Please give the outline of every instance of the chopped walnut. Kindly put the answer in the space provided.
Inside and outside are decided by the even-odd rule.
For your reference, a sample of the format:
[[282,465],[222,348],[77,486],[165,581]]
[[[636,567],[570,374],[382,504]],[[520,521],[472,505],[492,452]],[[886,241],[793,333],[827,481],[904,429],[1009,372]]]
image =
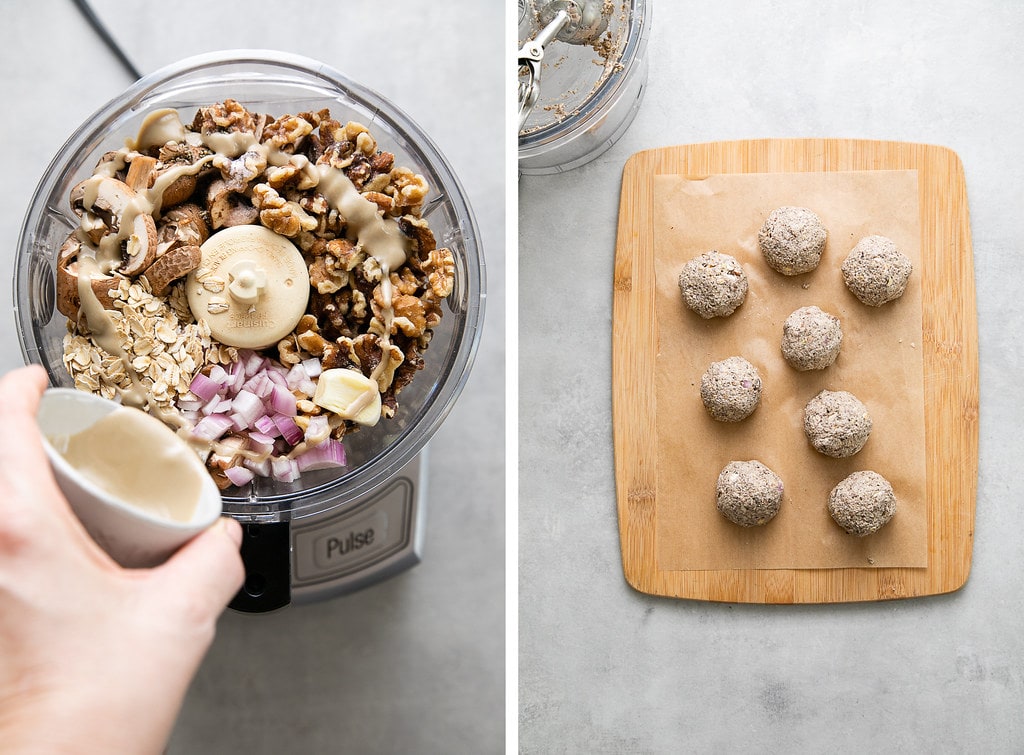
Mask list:
[[371,158],[371,166],[375,174],[390,174],[394,164],[394,154],[387,152],[379,152]]
[[309,266],[310,283],[320,294],[328,294],[336,292],[348,284],[349,276],[347,271],[337,267],[333,258],[327,254],[315,259]]
[[254,132],[256,128],[256,121],[253,115],[234,99],[227,99],[222,103],[218,103],[198,110],[193,124],[193,130],[205,134],[219,131],[228,132]]
[[380,261],[375,257],[367,255],[364,259],[360,269],[365,280],[376,283],[383,279],[383,272]]
[[392,326],[407,336],[415,337],[423,334],[427,325],[425,306],[420,298],[404,294],[393,298],[392,306],[393,312]]
[[349,160],[349,164],[343,168],[346,175],[356,188],[362,191],[366,182],[372,177],[372,169],[370,161],[365,154],[356,152]]
[[394,210],[395,206],[394,198],[385,194],[375,191],[366,190],[362,193],[364,198],[376,204],[385,214],[389,214]]
[[307,331],[296,335],[297,345],[311,355],[319,357],[323,356],[331,342],[326,341],[320,334],[312,331]]
[[420,207],[429,191],[428,185],[423,175],[415,174],[407,168],[401,167],[391,170],[391,182],[396,192],[395,199],[396,206],[404,207],[412,209]]
[[328,212],[330,208],[326,199],[321,193],[312,193],[314,194],[304,196],[299,201],[300,206],[309,213],[316,215],[322,215]]
[[410,239],[411,251],[408,261],[409,265],[422,269],[422,266],[429,257],[429,252],[436,248],[436,242],[432,232],[424,219],[406,216],[398,220],[399,229]]
[[428,279],[430,286],[430,290],[436,299],[442,299],[450,295],[454,287],[455,271],[455,266],[453,254],[448,248],[431,250],[424,269],[428,271]]
[[252,193],[254,205],[259,212],[260,223],[281,235],[292,238],[298,235],[302,230],[311,231],[317,227],[317,221],[306,213],[298,203],[287,200],[268,184],[258,184],[253,189]]
[[267,163],[265,155],[251,148],[236,158],[232,159],[222,156],[217,156],[213,161],[214,166],[220,171],[226,187],[229,191],[241,193],[246,191],[250,183],[260,176],[267,169]]
[[294,336],[290,336],[278,342],[278,353],[281,362],[289,367],[302,362],[303,356],[300,352]]
[[262,137],[263,142],[268,142],[283,152],[290,153],[295,153],[305,137],[311,133],[315,126],[303,117],[299,116],[283,116],[265,126]]
[[371,156],[375,154],[377,145],[376,140],[370,135],[368,131],[361,131],[355,139],[356,149],[362,152],[364,155]]
[[328,241],[326,245],[328,253],[336,259],[341,265],[343,269],[350,271],[354,269],[366,259],[366,253],[350,241],[342,238]]
[[401,294],[415,295],[420,288],[420,282],[413,271],[409,267],[405,267],[396,272],[391,272],[389,276],[394,291]]

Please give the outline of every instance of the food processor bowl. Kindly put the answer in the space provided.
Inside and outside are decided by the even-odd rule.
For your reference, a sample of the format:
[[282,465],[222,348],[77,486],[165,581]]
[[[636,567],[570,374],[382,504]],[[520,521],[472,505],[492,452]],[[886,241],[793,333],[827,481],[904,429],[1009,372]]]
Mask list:
[[277,51],[235,50],[191,57],[144,77],[85,121],[72,135],[47,168],[33,196],[18,243],[14,284],[15,312],[24,361],[43,365],[53,386],[75,386],[62,363],[66,318],[55,310],[56,255],[67,236],[80,223],[67,200],[72,187],[90,175],[102,154],[119,148],[137,132],[146,115],[162,108],[177,108],[184,123],[190,122],[197,109],[231,97],[251,111],[276,115],[328,109],[339,122],[356,121],[369,128],[381,149],[394,153],[396,166],[405,166],[425,177],[430,188],[423,210],[440,247],[451,248],[456,263],[454,289],[443,305],[443,317],[423,355],[424,367],[398,396],[399,407],[394,417],[344,436],[347,467],[306,472],[293,483],[258,477],[245,488],[232,487],[223,492],[224,511],[247,525],[285,524],[333,512],[379,488],[416,458],[449,412],[467,380],[480,335],[484,305],[484,262],[474,217],[458,178],[430,138],[394,104],[318,61]]
[[[611,147],[623,134],[638,112],[647,78],[646,48],[650,21],[650,0],[581,0],[584,11],[596,4],[602,8],[607,24],[596,38],[582,41],[574,37],[556,38],[545,46],[538,73],[539,89],[536,102],[520,129],[518,139],[518,170],[524,174],[549,174],[568,171],[590,162]],[[521,45],[540,34],[553,9],[567,5],[559,0],[519,0],[519,34]],[[520,86],[525,88],[524,71],[520,68]]]

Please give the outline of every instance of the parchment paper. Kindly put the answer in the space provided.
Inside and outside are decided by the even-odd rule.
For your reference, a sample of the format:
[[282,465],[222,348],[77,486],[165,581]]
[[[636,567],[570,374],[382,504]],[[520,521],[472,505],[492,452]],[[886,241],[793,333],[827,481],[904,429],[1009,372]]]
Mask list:
[[[659,344],[656,362],[658,477],[656,518],[658,567],[662,570],[767,568],[922,567],[928,566],[924,410],[923,403],[921,263],[917,171],[865,171],[714,175],[699,181],[665,174],[654,177],[655,271]],[[821,217],[829,233],[821,265],[812,273],[788,278],[768,268],[757,247],[757,233],[769,212],[785,204],[809,207]],[[914,269],[904,296],[879,308],[863,306],[844,286],[839,266],[859,239],[872,233],[887,236],[913,261]],[[867,405],[874,427],[866,446],[851,459],[832,459],[813,451],[802,429],[804,405],[822,389],[850,391]],[[713,248],[736,257],[745,269],[751,287],[745,302],[730,318],[702,319],[683,305],[676,280],[684,262]],[[737,527],[716,512],[715,487],[718,474],[729,461],[759,459],[783,478],[785,490],[780,513],[764,527]],[[892,483],[899,503],[895,517],[876,534],[861,538],[848,535],[828,516],[827,503],[829,491],[847,475],[862,468],[876,471]],[[720,423],[709,418],[699,396],[700,378],[708,364],[740,354],[758,367],[763,383],[761,406],[742,423]],[[798,372],[785,363],[780,347],[783,321],[797,307],[815,305],[840,318],[844,338],[837,362],[823,371]]]

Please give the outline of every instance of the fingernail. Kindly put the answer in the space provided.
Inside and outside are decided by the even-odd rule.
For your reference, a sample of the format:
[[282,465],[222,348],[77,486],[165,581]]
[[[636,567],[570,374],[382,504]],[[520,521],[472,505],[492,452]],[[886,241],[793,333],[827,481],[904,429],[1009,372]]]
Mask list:
[[228,537],[234,542],[236,546],[240,546],[242,541],[243,535],[241,526],[237,521],[230,517],[222,517],[219,521],[220,526]]

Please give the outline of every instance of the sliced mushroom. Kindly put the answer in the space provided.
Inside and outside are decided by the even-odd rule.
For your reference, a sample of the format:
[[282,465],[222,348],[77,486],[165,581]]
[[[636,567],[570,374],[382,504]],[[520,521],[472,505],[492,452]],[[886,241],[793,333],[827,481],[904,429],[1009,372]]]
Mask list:
[[[78,318],[81,307],[81,302],[79,294],[78,255],[81,249],[81,243],[73,233],[62,246],[58,256],[56,278],[56,307],[60,313],[73,320]],[[120,280],[114,276],[93,277],[90,284],[94,294],[105,309],[113,309],[113,294],[117,289]]]
[[164,250],[168,250],[177,246],[202,245],[209,236],[210,231],[204,210],[196,204],[188,203],[173,208],[163,215],[159,235],[159,241]]
[[165,188],[162,194],[162,201],[161,205],[163,209],[174,207],[188,200],[196,190],[198,179],[196,175],[183,174],[178,177]]
[[133,225],[134,232],[128,237],[123,264],[117,269],[126,275],[134,277],[150,266],[157,256],[157,234],[153,218],[147,214],[141,213],[136,215]]
[[131,160],[125,180],[125,184],[134,191],[139,192],[147,190],[152,184],[157,172],[157,159],[144,155],[135,155]]
[[100,174],[112,177],[117,177],[119,173],[123,172],[125,164],[125,155],[123,151],[110,151],[103,154],[98,161],[95,167],[94,174]]
[[175,247],[156,259],[154,263],[147,268],[144,273],[148,280],[154,293],[159,296],[165,295],[173,282],[183,277],[199,267],[202,257],[200,246],[190,245]]
[[161,209],[171,208],[189,200],[196,191],[200,177],[215,170],[212,164],[214,154],[202,144],[190,144],[182,140],[164,143],[159,150],[160,167],[153,188],[159,196],[154,198],[154,203],[159,205]]
[[223,180],[217,179],[210,184],[207,194],[207,207],[213,229],[254,223],[258,217],[258,210],[250,204],[245,197],[230,191]]
[[155,261],[158,239],[154,219],[137,202],[138,194],[125,183],[106,176],[95,175],[75,186],[71,192],[71,203],[74,211],[88,221],[89,229],[83,219],[83,229],[94,239],[97,229],[92,216],[101,220],[108,230],[96,243],[102,249],[105,244],[120,244],[126,242],[119,271],[129,276],[137,275]]

